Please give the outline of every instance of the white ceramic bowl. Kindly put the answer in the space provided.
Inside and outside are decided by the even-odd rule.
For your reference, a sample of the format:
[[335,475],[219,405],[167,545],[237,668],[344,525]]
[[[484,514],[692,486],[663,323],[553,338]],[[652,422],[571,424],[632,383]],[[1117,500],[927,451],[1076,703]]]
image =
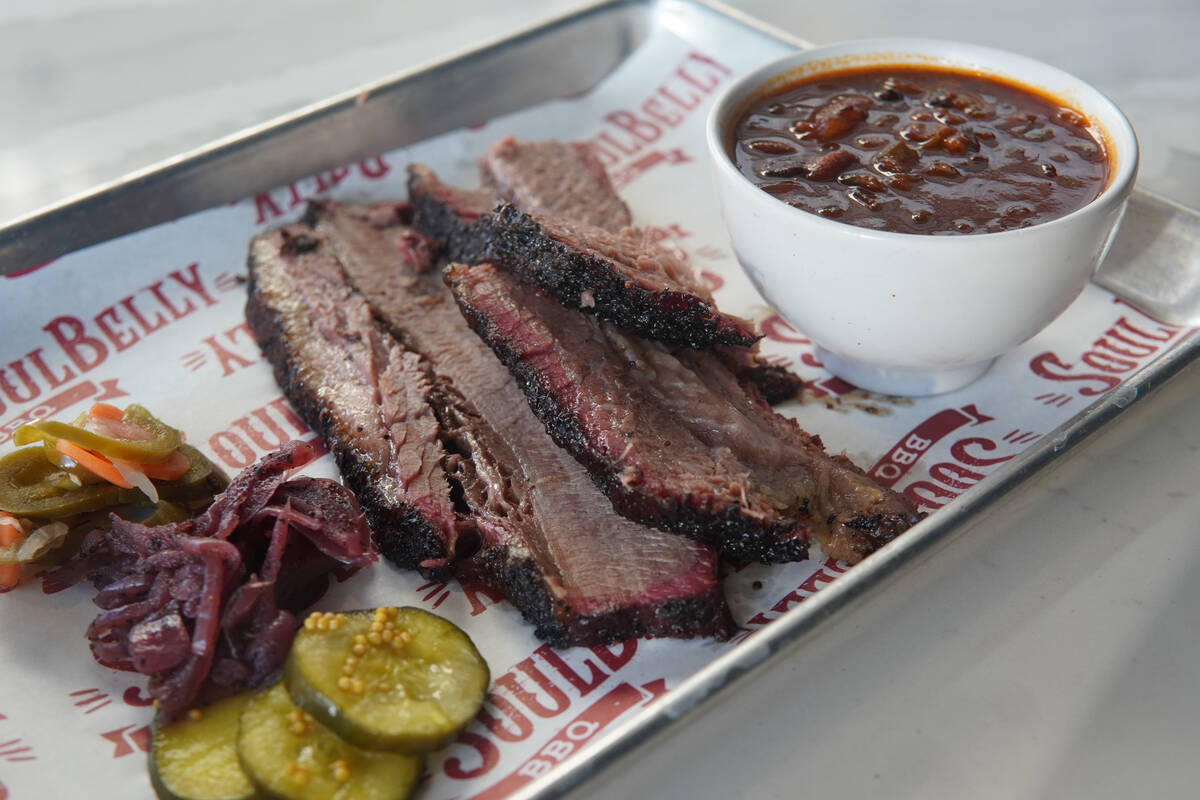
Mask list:
[[[736,256],[750,279],[770,304],[818,346],[818,354],[831,372],[864,389],[891,394],[930,395],[958,388],[982,375],[995,358],[1038,333],[1065,309],[1083,289],[1110,245],[1134,182],[1138,159],[1137,140],[1127,120],[1115,105],[1091,86],[1060,70],[1016,54],[954,42],[916,39],[885,39],[848,42],[796,53],[761,67],[730,85],[715,102],[707,123],[708,146],[718,198]],[[925,235],[876,231],[831,220],[790,206],[766,193],[740,174],[730,157],[731,129],[749,104],[809,75],[851,67],[889,64],[950,67],[996,76],[1042,91],[1086,115],[1108,148],[1111,167],[1110,183],[1093,202],[1061,218],[1019,230],[965,235]]]

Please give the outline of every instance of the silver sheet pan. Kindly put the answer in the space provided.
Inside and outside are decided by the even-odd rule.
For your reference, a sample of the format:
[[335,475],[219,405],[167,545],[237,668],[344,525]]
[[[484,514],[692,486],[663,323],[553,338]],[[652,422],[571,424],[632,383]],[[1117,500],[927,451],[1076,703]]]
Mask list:
[[[775,42],[804,48],[805,42],[708,0],[620,0],[599,3],[514,35],[352,91],[161,164],[0,227],[0,276],[75,250],[197,211],[288,183],[293,180],[549,100],[586,91],[623,62],[665,17],[676,25],[731,26]],[[1200,332],[1195,332],[919,525],[813,597],[697,672],[660,700],[513,796],[526,799],[563,797],[602,770],[611,769],[625,753],[646,746],[715,694],[734,689],[768,659],[782,657],[823,625],[837,624],[839,612],[942,544],[964,532],[1015,487],[1035,475],[1166,382],[1200,355]],[[1200,325],[1200,214],[1159,197],[1137,190],[1116,244],[1095,281],[1168,323]],[[411,111],[436,105],[444,112],[434,116]]]

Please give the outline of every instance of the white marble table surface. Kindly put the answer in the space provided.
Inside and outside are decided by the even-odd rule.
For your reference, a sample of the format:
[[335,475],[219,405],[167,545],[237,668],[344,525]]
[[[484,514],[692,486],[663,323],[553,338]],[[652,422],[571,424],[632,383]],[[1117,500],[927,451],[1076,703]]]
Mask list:
[[[1200,553],[1200,404],[1200,369],[1191,369],[970,530],[773,666],[580,793],[595,798],[819,797],[890,798],[1196,797],[1200,791]],[[573,5],[542,0],[336,3],[317,0],[4,0],[0,5],[0,218],[6,220],[314,100],[531,23]],[[1078,74],[1112,96],[1131,117],[1143,147],[1141,185],[1200,208],[1200,4],[1195,0],[938,2],[740,0],[736,7],[818,43],[891,34],[957,38],[1024,52]]]

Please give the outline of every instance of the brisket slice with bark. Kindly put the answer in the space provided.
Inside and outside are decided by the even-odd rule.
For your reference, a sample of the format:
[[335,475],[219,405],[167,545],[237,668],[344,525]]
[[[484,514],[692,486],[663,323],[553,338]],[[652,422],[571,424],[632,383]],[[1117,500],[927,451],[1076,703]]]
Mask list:
[[474,263],[482,257],[483,242],[474,229],[478,220],[496,206],[497,200],[490,190],[464,190],[443,183],[432,169],[422,164],[410,164],[408,186],[414,225],[424,234],[440,244],[447,260]]
[[905,497],[878,486],[844,457],[829,457],[820,441],[743,389],[717,355],[681,348],[674,351],[567,308],[488,263],[472,267],[454,263],[445,275],[466,318],[517,378],[532,406],[555,440],[584,464],[621,513],[647,524],[692,535],[735,560],[786,561],[805,557],[809,539],[815,537],[826,554],[855,563],[903,531],[920,517]]
[[526,214],[510,204],[504,204],[483,217],[474,225],[481,242],[473,247],[485,260],[495,262],[558,298],[565,305],[594,314],[642,336],[669,344],[701,348],[717,345],[751,346],[759,339],[752,322],[718,311],[709,291],[682,261],[654,242],[647,230],[630,227],[614,233],[573,219]]
[[566,143],[553,140],[540,142],[519,141],[510,136],[493,143],[479,160],[480,171],[484,184],[491,188],[496,197],[513,204],[527,213],[569,219],[617,233],[632,225],[632,216],[627,206],[617,194],[603,166],[587,143]]
[[536,635],[557,646],[594,644],[634,636],[727,636],[733,627],[716,574],[716,554],[699,544],[640,526],[615,514],[581,468],[548,438],[505,369],[467,327],[438,275],[413,258],[412,231],[405,226],[403,205],[364,209],[325,205],[314,207],[307,219],[317,227],[291,226],[256,238],[251,247],[251,296],[247,315],[289,399],[326,439],[371,519],[382,553],[401,565],[482,581],[499,590],[536,626]]
[[410,568],[446,558],[454,549],[460,531],[445,472],[438,423],[428,402],[433,377],[418,355],[406,350],[375,323],[371,309],[360,295],[351,288],[327,241],[306,226],[292,225],[260,235],[251,242],[247,320],[289,401],[328,444],[348,485],[359,498],[381,553],[395,563]]
[[[556,295],[565,304],[591,312],[652,339],[695,347],[718,345],[749,346],[759,338],[751,322],[719,312],[709,291],[683,262],[654,242],[645,229],[629,227],[611,231],[569,216],[580,212],[579,203],[561,196],[562,206],[551,205],[552,199],[541,195],[534,202],[515,192],[524,187],[518,181],[519,168],[532,173],[535,161],[528,157],[512,168],[506,202],[489,211],[487,195],[479,190],[461,190],[442,183],[433,171],[422,165],[410,165],[409,190],[418,229],[442,244],[448,260],[471,264],[486,260],[496,262]],[[621,203],[605,180],[606,193],[596,195],[600,204]],[[548,181],[545,174],[528,177],[528,185]]]

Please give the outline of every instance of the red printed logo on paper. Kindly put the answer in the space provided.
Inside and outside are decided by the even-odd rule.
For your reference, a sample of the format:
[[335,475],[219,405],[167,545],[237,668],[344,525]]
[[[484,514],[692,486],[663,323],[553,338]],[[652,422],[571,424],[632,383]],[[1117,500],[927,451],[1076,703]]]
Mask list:
[[234,470],[241,470],[253,463],[262,455],[277,450],[285,443],[294,439],[303,439],[314,448],[314,459],[329,452],[321,437],[312,436],[312,431],[295,413],[281,396],[274,400],[233,421],[229,427],[212,435],[208,442],[209,448],[224,465]]
[[1035,438],[1039,435],[1017,429],[1001,439],[1008,444],[1017,446],[1010,452],[1000,455],[995,454],[1002,446],[992,439],[980,436],[966,437],[955,442],[950,449],[951,460],[936,463],[929,467],[930,479],[914,481],[904,489],[904,494],[919,506],[928,509],[937,509],[976,484],[998,465],[1010,460],[1022,450],[1029,434]]
[[218,334],[206,337],[202,341],[201,349],[185,352],[181,357],[182,365],[192,372],[196,372],[211,364],[215,365],[220,371],[220,377],[227,377],[238,371],[252,366],[262,359],[261,352],[247,323],[243,321]]
[[[55,262],[58,259],[51,259],[51,260],[43,262],[18,270],[7,273],[4,277],[9,279],[13,279],[33,273]],[[0,800],[2,800],[2,795],[0,795]]]
[[906,475],[925,452],[942,439],[965,425],[977,425],[994,419],[980,412],[973,403],[960,408],[943,410],[923,421],[907,433],[867,472],[880,485],[890,488]]
[[72,700],[75,707],[82,710],[86,714],[90,714],[112,704],[111,696],[97,688],[88,688],[69,693],[68,697]]
[[[467,580],[459,580],[458,584],[471,608],[471,616],[477,616],[498,603],[504,598],[502,594],[480,583]],[[444,581],[430,581],[417,588],[418,593],[425,592],[422,596],[422,601],[431,605],[431,609],[436,609],[440,606],[450,597],[452,589],[449,583]]]
[[[57,315],[40,327],[50,340],[0,369],[0,414],[5,413],[9,405],[20,406],[35,402],[46,392],[54,391],[105,363],[111,355],[131,348],[145,338],[197,311],[217,304],[200,272],[197,262],[184,268],[173,270],[149,285],[106,306],[91,316]],[[95,394],[94,385],[85,382],[42,401],[35,416],[46,416],[45,408],[62,408],[87,396],[81,386]],[[10,431],[16,426],[4,425],[4,431]]]
[[1137,314],[1132,320],[1128,313],[1121,316],[1093,342],[1088,349],[1076,356],[1065,357],[1051,351],[1038,354],[1030,362],[1030,369],[1035,375],[1050,381],[1072,384],[1062,392],[1040,394],[1033,399],[1048,405],[1064,406],[1069,402],[1070,393],[1092,398],[1113,388],[1165,348],[1186,329],[1159,321],[1120,298],[1114,298],[1114,303],[1127,307]]
[[694,159],[680,148],[675,148],[668,151],[656,150],[639,157],[627,166],[615,172],[612,178],[613,185],[618,188],[624,187],[655,167],[662,165],[677,165],[691,163]]
[[112,758],[120,758],[138,752],[147,752],[149,745],[149,725],[136,726],[132,724],[101,734],[101,737],[113,744],[114,748]]
[[256,224],[262,225],[275,221],[286,213],[304,204],[307,200],[319,197],[327,193],[339,184],[355,170],[366,179],[373,180],[381,178],[390,172],[391,168],[381,155],[360,162],[352,167],[339,167],[291,184],[278,191],[256,195],[254,201]]
[[[76,404],[89,399],[95,402],[105,402],[110,400],[128,396],[126,392],[119,388],[116,379],[108,379],[96,383],[84,381],[48,398],[43,402],[20,415],[0,424],[0,445],[6,444],[11,438],[14,431],[22,425],[35,419],[53,417]],[[0,382],[3,382],[3,371],[0,371]]]
[[24,744],[23,740],[19,738],[15,738],[0,743],[0,758],[7,762],[13,763],[36,760],[36,756],[28,745]]
[[[474,780],[491,772],[502,761],[502,751],[506,744],[524,742],[533,735],[535,728],[531,718],[550,719],[563,715],[627,664],[637,651],[638,640],[632,639],[612,645],[580,648],[561,654],[545,644],[495,680],[474,723],[457,738],[441,767],[446,777],[457,780]],[[594,658],[583,658],[582,662],[572,666],[566,659],[577,660],[582,652],[590,652]]]
[[790,344],[811,344],[811,340],[797,332],[787,321],[777,314],[772,313],[761,321],[760,326],[765,338],[772,341]]
[[659,678],[639,688],[627,683],[620,683],[592,704],[566,725],[559,729],[554,735],[536,754],[517,769],[483,792],[473,796],[472,800],[500,800],[539,777],[578,752],[580,748],[617,719],[631,710],[646,705],[667,692],[665,681]]
[[122,699],[125,704],[134,707],[147,707],[153,705],[154,698],[144,693],[140,686],[130,686],[122,693]]
[[768,611],[755,613],[742,627],[742,631],[734,637],[734,642],[739,642],[777,619],[797,604],[802,602],[815,594],[824,586],[832,582],[849,568],[846,564],[830,557],[814,572],[798,585],[773,604]]
[[424,603],[429,604],[431,609],[437,610],[451,595],[451,590],[448,583],[444,581],[428,582],[417,588],[418,593],[425,593],[420,597]]
[[708,55],[693,52],[634,108],[613,109],[605,115],[603,128],[599,134],[587,140],[593,151],[612,176],[615,186],[626,185],[656,166],[667,164],[687,163],[691,157],[677,149],[646,151],[668,131],[678,127],[732,74],[730,69]]

